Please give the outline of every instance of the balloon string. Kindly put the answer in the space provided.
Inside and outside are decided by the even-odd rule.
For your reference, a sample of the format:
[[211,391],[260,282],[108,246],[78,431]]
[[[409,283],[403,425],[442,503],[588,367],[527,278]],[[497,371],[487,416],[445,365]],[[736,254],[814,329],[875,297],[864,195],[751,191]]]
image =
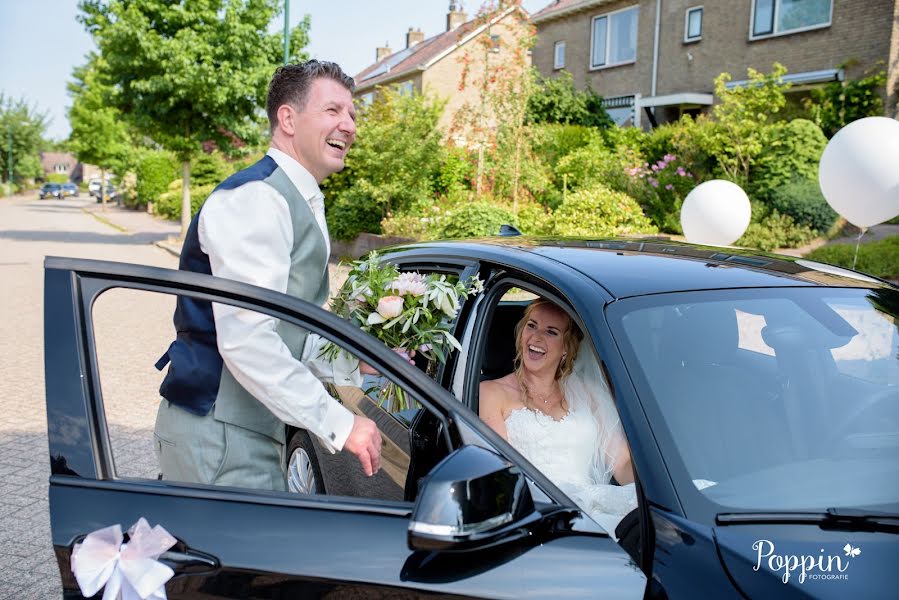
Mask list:
[[863,236],[867,230],[867,228],[861,228],[860,232],[857,238],[854,257],[853,261],[853,265],[852,269],[855,270],[856,268],[859,249],[860,241]]

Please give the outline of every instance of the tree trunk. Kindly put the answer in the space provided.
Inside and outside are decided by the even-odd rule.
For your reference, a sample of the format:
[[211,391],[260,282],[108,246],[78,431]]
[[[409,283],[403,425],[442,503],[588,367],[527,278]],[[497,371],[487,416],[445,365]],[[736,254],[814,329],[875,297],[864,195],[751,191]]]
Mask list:
[[106,194],[106,173],[105,169],[101,169],[101,183],[100,188],[101,210],[105,213],[107,205]]
[[191,220],[190,175],[190,160],[185,160],[182,164],[182,196],[181,219],[181,237],[183,240],[186,236]]

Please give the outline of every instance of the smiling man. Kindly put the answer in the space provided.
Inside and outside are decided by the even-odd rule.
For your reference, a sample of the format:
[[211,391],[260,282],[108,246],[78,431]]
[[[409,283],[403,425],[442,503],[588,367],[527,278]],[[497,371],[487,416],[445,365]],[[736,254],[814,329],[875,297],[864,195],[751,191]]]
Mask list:
[[[359,385],[357,364],[329,364],[318,359],[321,339],[286,325],[269,316],[229,306],[179,296],[174,318],[176,338],[156,367],[170,366],[160,389],[162,399],[157,416],[155,447],[164,479],[244,487],[285,490],[284,462],[285,424],[302,428],[317,436],[329,451],[347,450],[357,456],[367,476],[379,471],[381,438],[373,421],[354,415],[328,394],[320,380]],[[272,134],[271,148],[259,162],[225,180],[213,191],[191,223],[183,246],[179,268],[237,280],[285,293],[321,305],[327,300],[330,245],[319,183],[341,169],[356,133],[352,91],[355,83],[334,63],[313,60],[277,69],[270,84],[266,106]]]

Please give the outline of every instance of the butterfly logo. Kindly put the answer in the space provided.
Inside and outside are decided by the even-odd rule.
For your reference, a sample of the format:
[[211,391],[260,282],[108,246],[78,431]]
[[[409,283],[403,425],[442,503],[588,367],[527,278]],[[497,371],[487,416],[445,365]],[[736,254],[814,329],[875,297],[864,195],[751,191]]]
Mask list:
[[857,547],[853,547],[849,542],[843,548],[844,552],[847,557],[858,557],[861,553],[861,549]]

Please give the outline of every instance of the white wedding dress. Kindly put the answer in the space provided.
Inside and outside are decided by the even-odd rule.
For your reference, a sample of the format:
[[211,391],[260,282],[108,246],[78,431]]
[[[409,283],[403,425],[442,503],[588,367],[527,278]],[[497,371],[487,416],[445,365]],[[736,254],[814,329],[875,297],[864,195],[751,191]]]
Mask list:
[[511,412],[505,422],[509,442],[549,479],[614,537],[614,529],[623,516],[638,506],[634,483],[623,486],[611,485],[612,468],[619,453],[626,450],[626,443],[610,393],[590,350],[582,346],[574,372],[565,382],[564,389],[569,408],[568,415],[557,421],[547,414],[522,407]]

